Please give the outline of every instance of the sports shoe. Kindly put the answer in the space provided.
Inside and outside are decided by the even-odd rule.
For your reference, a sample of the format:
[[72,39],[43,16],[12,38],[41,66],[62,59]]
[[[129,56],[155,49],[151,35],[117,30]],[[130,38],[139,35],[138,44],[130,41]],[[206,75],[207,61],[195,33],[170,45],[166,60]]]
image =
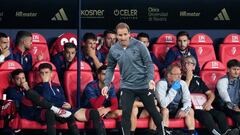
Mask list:
[[239,135],[239,129],[237,128],[233,128],[235,129],[231,129],[229,132],[228,131],[226,135]]
[[58,116],[63,118],[67,118],[71,116],[69,115],[73,114],[71,112],[64,109],[60,108],[58,112],[53,112]]
[[172,135],[172,131],[169,129],[165,129],[165,135]]

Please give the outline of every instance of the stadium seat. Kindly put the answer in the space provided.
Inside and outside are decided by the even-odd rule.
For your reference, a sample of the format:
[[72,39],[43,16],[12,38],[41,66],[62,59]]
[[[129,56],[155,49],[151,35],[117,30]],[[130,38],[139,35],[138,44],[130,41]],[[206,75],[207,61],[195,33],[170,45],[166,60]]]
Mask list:
[[76,35],[72,33],[65,33],[61,35],[57,38],[57,39],[53,44],[50,50],[50,54],[53,56],[58,53],[63,51],[64,49],[64,45],[65,43],[69,43],[69,42],[74,44],[77,45],[77,35]]
[[[55,83],[60,84],[58,76],[56,69],[56,68],[51,62],[47,61],[41,61],[39,62],[38,62],[33,66],[32,71],[29,72],[29,83],[30,87],[34,87],[37,84],[41,82],[42,82],[38,69],[39,65],[43,63],[47,63],[51,64],[53,68],[51,80]],[[46,125],[41,124],[35,121],[32,121],[25,119],[22,118],[20,121],[21,125],[20,128],[23,129],[46,129]],[[56,128],[59,129],[68,129],[67,124],[65,123],[58,123],[57,125],[56,123]],[[77,125],[79,129],[83,129],[85,127],[85,123],[83,122],[77,122]]]
[[235,59],[240,60],[240,35],[239,35],[235,33],[231,34],[230,34],[224,39],[223,44],[220,44],[219,53],[219,58],[222,63],[226,66],[228,61],[231,59]]
[[[4,62],[0,65],[0,74],[1,78],[0,85],[0,99],[6,100],[7,99],[3,99],[3,95],[5,91],[5,90],[10,84],[10,74],[13,70],[18,69],[22,69],[22,66],[17,62],[13,60],[9,60]],[[19,126],[19,119],[13,119],[9,124],[9,126],[15,129],[17,129]],[[2,119],[0,121],[0,128],[3,128],[3,123],[4,123]]]
[[30,52],[32,55],[32,61],[33,65],[37,62],[38,62],[37,58],[40,54],[41,56],[42,54],[43,58],[42,60],[46,61],[50,61],[50,57],[47,43],[45,38],[40,34],[36,33],[32,33],[32,46],[30,50]]
[[114,74],[113,77],[112,82],[114,86],[116,92],[117,94],[120,89],[120,82],[121,78],[120,74],[120,70],[118,66],[118,64],[115,68]]
[[219,79],[226,74],[226,70],[224,65],[219,61],[213,60],[214,61],[210,61],[206,63],[203,67],[202,72],[201,70],[200,75],[203,81],[205,82],[209,89],[214,91],[216,87],[216,84]]
[[176,37],[172,34],[164,34],[160,36],[159,37],[156,42],[157,43],[153,44],[153,46],[152,51],[157,58],[162,62],[165,60],[165,56],[168,51],[170,47],[174,46],[176,43]]
[[160,76],[158,67],[154,64],[154,80],[156,84],[161,78],[160,77]]
[[[66,95],[70,104],[74,106],[76,106],[76,100],[77,90],[76,92],[77,84],[77,61],[76,61],[69,66],[68,70],[65,71],[64,76],[64,86]],[[87,62],[81,61],[81,91],[82,93],[88,83],[92,81],[93,81],[93,76],[91,70],[91,68]]]
[[51,81],[55,83],[60,84],[58,76],[55,65],[48,61],[40,61],[38,62],[33,66],[32,71],[29,72],[28,77],[29,82],[29,86],[32,88],[37,84],[41,82],[42,82],[42,80],[39,73],[38,69],[39,65],[43,63],[47,63],[51,64],[52,68],[52,74]]
[[[67,96],[68,100],[71,105],[76,106],[76,101],[77,89],[76,91],[77,85],[77,61],[70,65],[69,69],[65,71],[64,78],[64,82],[65,92]],[[93,76],[91,71],[91,67],[86,62],[82,61],[81,62],[81,78],[80,76],[81,82],[81,91],[82,93],[88,83],[92,81],[93,81]],[[105,128],[116,128],[116,120],[114,119],[104,119]],[[86,127],[90,128],[93,128],[93,124],[92,121],[90,121],[86,124],[89,125]]]
[[191,40],[190,45],[191,46],[195,48],[197,55],[200,68],[201,70],[204,63],[205,63],[211,60],[216,60],[216,56],[215,53],[212,39],[207,35],[203,33],[199,33],[199,34],[194,35]]
[[3,94],[6,88],[9,86],[10,82],[10,74],[13,70],[18,69],[22,69],[22,66],[17,62],[13,60],[9,60],[4,62],[0,65],[0,74],[1,78],[0,85],[0,99],[3,99]]
[[130,33],[130,37],[137,38],[138,33]]

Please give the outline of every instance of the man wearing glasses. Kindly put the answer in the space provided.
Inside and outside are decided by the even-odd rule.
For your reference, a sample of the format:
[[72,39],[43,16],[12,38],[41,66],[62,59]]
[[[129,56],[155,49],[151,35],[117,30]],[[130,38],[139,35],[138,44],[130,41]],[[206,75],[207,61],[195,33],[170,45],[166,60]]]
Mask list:
[[213,108],[212,104],[215,98],[215,94],[208,88],[203,80],[198,76],[193,74],[196,64],[196,59],[192,56],[187,56],[181,60],[183,74],[182,78],[187,84],[189,88],[190,93],[198,93],[205,94],[207,99],[206,102],[202,105],[202,109],[194,109],[194,115],[197,120],[206,127],[206,128],[211,135],[222,135],[220,134],[227,135],[234,135],[238,134],[238,130],[237,129],[231,130],[228,125],[226,119],[226,117],[224,113]]
[[155,90],[156,97],[161,107],[161,112],[163,116],[163,123],[165,127],[165,131],[166,135],[170,135],[171,134],[168,128],[169,124],[169,118],[183,118],[185,119],[185,123],[187,126],[189,135],[194,135],[195,126],[194,113],[193,109],[191,107],[191,99],[189,90],[187,84],[182,80],[181,79],[181,69],[179,65],[175,64],[172,64],[167,67],[166,71],[166,75],[164,79],[160,80],[157,85],[156,92]]

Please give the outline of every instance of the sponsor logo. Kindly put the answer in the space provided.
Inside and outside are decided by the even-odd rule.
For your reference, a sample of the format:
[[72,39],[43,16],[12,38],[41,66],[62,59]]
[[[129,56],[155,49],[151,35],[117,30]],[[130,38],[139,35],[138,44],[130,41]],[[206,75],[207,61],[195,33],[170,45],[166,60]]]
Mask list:
[[40,42],[39,39],[39,35],[33,35],[32,38],[32,42]]
[[95,9],[91,9],[87,10],[81,10],[81,15],[80,13],[81,18],[104,18],[104,10],[98,9],[99,10]]
[[58,9],[60,10],[53,16],[51,20],[54,21],[68,21],[68,18],[63,8],[60,8],[62,9]]
[[219,14],[213,19],[216,21],[230,21],[230,18],[225,8],[223,8],[220,12],[221,13],[217,13]]
[[34,12],[26,12],[20,11],[16,11],[16,12],[15,16],[18,17],[37,17],[38,13]]
[[172,36],[165,36],[165,42],[168,43],[173,43],[173,39]]
[[159,10],[161,9],[154,7],[148,7],[148,20],[151,21],[160,21],[164,22],[167,21],[168,17],[168,12],[164,12]]
[[8,65],[8,69],[15,69],[16,68],[14,63],[13,62],[9,62]]
[[219,68],[218,62],[213,62],[215,61],[211,62],[211,67],[214,68]]
[[232,42],[239,42],[238,36],[232,36]]
[[116,9],[113,11],[113,15],[117,17],[120,17],[120,19],[138,19],[137,14],[138,16],[138,10],[136,9]]
[[184,11],[180,11],[179,14],[179,16],[184,17],[198,17],[202,14],[199,12],[190,12]]
[[202,36],[198,36],[198,42],[206,42],[205,37],[204,35],[200,35]]

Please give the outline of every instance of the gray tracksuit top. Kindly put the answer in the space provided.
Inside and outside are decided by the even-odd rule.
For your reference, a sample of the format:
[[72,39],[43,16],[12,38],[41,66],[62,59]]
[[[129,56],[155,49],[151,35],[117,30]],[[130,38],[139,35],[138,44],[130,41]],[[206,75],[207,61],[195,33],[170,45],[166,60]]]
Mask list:
[[145,45],[141,42],[133,38],[131,38],[129,42],[129,44],[127,48],[123,48],[120,44],[119,42],[115,43],[111,48],[108,55],[108,64],[105,81],[104,82],[106,86],[109,86],[112,80],[113,75],[116,64],[120,65],[119,66],[121,77],[120,84],[120,88],[133,89],[131,90],[143,89],[147,89],[149,81],[154,79],[154,66],[151,59],[149,52]]

